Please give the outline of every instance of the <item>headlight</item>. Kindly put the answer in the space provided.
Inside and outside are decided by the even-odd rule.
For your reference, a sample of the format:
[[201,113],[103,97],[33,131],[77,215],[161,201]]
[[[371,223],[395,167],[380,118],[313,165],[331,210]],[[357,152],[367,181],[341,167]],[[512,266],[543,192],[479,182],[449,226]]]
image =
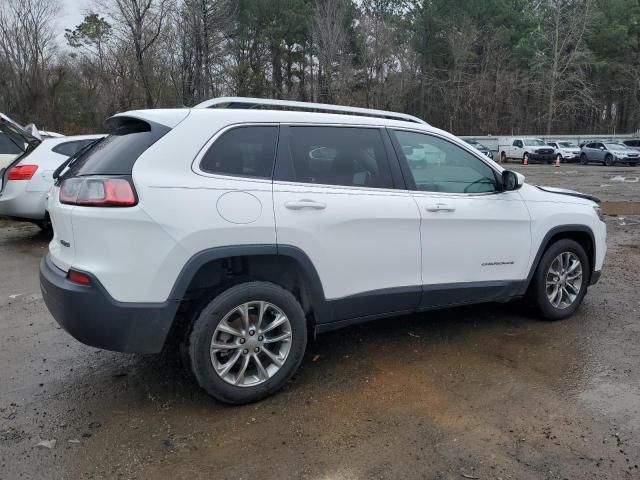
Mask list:
[[596,213],[596,214],[600,220],[600,221],[604,222],[604,218],[602,210],[598,205],[594,205],[593,207]]

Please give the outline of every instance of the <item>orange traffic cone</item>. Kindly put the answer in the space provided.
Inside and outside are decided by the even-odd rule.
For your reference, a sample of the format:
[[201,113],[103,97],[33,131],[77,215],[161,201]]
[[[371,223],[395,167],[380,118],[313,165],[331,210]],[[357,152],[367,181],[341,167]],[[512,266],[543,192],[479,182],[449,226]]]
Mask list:
[[528,153],[525,153],[523,161],[523,165],[528,165],[528,161],[529,157]]
[[559,168],[560,166],[560,160],[561,156],[559,153],[556,158],[555,165],[556,168]]

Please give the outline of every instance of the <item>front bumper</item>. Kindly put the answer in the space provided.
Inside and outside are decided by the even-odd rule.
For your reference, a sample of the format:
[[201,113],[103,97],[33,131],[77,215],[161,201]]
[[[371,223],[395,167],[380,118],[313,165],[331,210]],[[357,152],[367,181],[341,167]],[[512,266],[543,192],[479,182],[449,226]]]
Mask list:
[[530,153],[529,156],[529,161],[532,162],[539,162],[550,163],[554,161],[557,155],[553,154],[544,154]]
[[178,302],[152,303],[125,303],[115,301],[94,276],[88,274],[92,280],[92,286],[79,285],[68,280],[65,272],[56,267],[47,254],[40,263],[40,286],[46,306],[59,325],[80,342],[97,348],[130,353],[157,353],[162,350],[177,310]]
[[640,157],[616,157],[616,161],[619,162],[623,163],[636,164],[640,163]]

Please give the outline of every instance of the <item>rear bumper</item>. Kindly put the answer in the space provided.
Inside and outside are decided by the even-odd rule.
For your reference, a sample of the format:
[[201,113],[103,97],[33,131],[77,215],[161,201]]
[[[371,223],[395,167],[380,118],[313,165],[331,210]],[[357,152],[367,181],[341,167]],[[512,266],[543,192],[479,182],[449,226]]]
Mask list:
[[47,255],[40,263],[40,283],[44,301],[55,320],[70,334],[79,341],[87,345],[103,349],[131,353],[159,353],[163,347],[177,310],[178,302],[156,303],[126,303],[114,301],[97,279],[89,274],[92,278],[92,286],[82,286],[67,280],[65,272],[56,267]]

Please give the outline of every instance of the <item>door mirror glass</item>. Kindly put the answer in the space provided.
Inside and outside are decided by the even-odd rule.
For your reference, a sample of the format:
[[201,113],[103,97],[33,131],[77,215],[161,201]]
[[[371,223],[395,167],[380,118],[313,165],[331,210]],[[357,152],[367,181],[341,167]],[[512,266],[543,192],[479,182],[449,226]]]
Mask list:
[[502,181],[503,191],[514,191],[522,187],[524,182],[522,177],[515,172],[507,170],[502,172]]

